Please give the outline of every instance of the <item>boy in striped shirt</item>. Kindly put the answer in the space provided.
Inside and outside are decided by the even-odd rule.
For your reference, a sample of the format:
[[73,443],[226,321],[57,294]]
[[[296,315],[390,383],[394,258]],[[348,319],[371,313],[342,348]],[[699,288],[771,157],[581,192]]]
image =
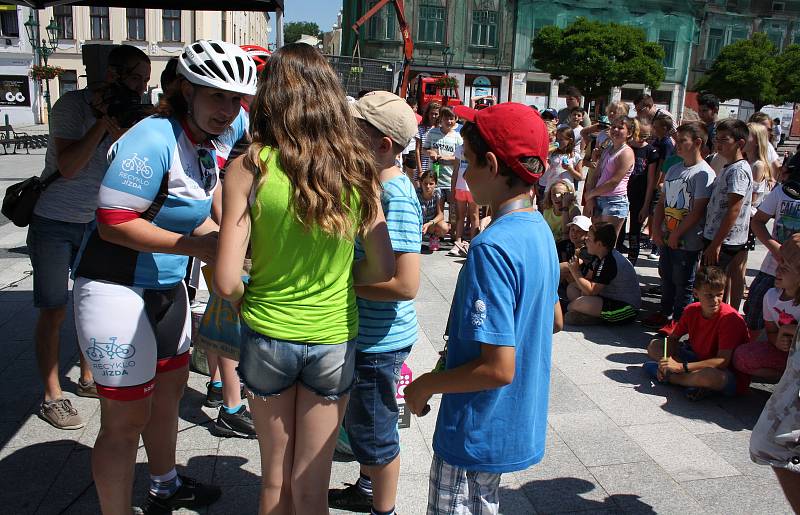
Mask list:
[[[419,255],[421,247],[422,212],[413,184],[396,164],[396,157],[416,134],[416,119],[412,110],[400,97],[385,91],[374,91],[350,106],[361,128],[363,141],[373,152],[383,189],[381,201],[396,260],[396,271],[393,278],[384,283],[356,287],[360,323],[356,356],[357,381],[352,390],[344,421],[353,453],[361,465],[359,480],[348,488],[329,490],[329,507],[351,511],[362,511],[380,515],[394,513],[400,465],[399,455],[398,410],[396,394],[401,368],[417,338],[418,324],[413,300],[419,287]],[[364,252],[357,240],[354,258],[359,259]]]

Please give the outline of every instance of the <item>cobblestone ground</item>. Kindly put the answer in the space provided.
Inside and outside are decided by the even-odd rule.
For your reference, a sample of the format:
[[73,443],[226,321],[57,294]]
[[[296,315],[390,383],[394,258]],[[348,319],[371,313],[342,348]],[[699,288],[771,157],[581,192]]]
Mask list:
[[[667,513],[774,514],[791,513],[770,470],[751,463],[746,452],[751,430],[769,394],[769,385],[754,384],[747,396],[735,399],[712,398],[692,403],[674,388],[652,384],[640,368],[649,334],[637,323],[621,328],[568,328],[554,337],[547,451],[543,462],[523,472],[503,475],[500,512],[513,514],[589,512],[594,513]],[[32,332],[36,314],[32,306],[31,269],[25,246],[25,231],[0,218],[0,381],[7,386],[0,391],[0,474],[6,486],[0,491],[0,512],[11,514],[44,513],[97,514],[97,499],[90,472],[90,450],[100,425],[98,401],[75,397],[78,353],[72,319],[68,319],[62,332],[62,383],[68,396],[88,422],[84,430],[58,431],[35,416],[41,393],[33,351]],[[183,401],[179,423],[178,462],[184,472],[199,479],[224,486],[223,498],[206,513],[256,513],[259,476],[259,455],[256,441],[218,439],[208,431],[216,412],[202,407],[206,378],[193,372]],[[421,328],[408,363],[416,374],[432,369],[441,346],[445,320],[457,273],[464,260],[439,253],[422,256],[422,281],[416,302]],[[401,431],[402,465],[397,508],[402,514],[424,514],[433,430],[439,403],[434,398],[430,415],[412,419],[410,427]],[[44,151],[36,150],[30,155],[0,156],[0,190],[41,170]],[[357,477],[357,463],[338,461],[334,462],[331,485],[336,487]],[[147,472],[143,448],[138,458],[134,499],[141,502],[146,492]],[[657,283],[656,261],[642,258],[638,270],[644,290]],[[763,248],[750,254],[748,280],[752,279],[763,256]]]

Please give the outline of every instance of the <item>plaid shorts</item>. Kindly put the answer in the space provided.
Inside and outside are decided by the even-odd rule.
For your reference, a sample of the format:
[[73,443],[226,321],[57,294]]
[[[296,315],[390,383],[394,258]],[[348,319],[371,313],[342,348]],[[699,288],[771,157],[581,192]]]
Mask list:
[[499,487],[501,474],[469,471],[465,469],[448,464],[438,456],[434,454],[429,480],[429,493],[427,515],[495,515],[499,513]]

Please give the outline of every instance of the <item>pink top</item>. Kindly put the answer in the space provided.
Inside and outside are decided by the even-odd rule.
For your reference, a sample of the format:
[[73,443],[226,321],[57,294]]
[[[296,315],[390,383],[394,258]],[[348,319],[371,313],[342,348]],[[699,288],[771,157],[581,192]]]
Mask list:
[[[600,163],[601,174],[596,186],[597,187],[610,180],[613,176],[616,169],[616,161],[620,156],[624,149],[629,146],[624,143],[619,150],[612,154],[612,147],[609,147],[604,153]],[[630,167],[623,178],[615,188],[611,191],[598,196],[606,197],[627,195],[627,184],[634,167],[635,160],[633,160]]]

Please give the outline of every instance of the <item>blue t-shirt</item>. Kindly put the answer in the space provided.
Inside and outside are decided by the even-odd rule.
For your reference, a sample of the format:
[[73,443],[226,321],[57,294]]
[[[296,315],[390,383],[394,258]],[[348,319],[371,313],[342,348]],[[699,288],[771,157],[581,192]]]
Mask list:
[[[415,344],[418,332],[418,322],[413,301],[380,302],[357,298],[359,318],[358,350],[365,352],[389,352],[402,349]],[[402,174],[383,183],[383,190],[381,200],[393,249],[397,253],[420,253],[421,246],[422,211],[413,185],[406,175]],[[361,259],[364,255],[360,241],[356,241],[354,258]]]
[[[218,182],[218,171],[213,147],[206,143],[193,142],[178,120],[150,116],[134,126],[112,146],[109,152],[109,165],[100,187],[97,204],[97,219],[86,229],[74,275],[96,280],[102,280],[135,287],[158,289],[169,289],[182,280],[186,272],[188,257],[183,255],[143,252],[108,242],[99,237],[97,222],[112,225],[141,217],[168,231],[189,235],[208,218],[213,194]],[[163,203],[154,216],[150,212],[155,201],[164,194]]]
[[511,384],[498,388],[476,392],[443,395],[433,441],[434,452],[449,464],[473,471],[500,473],[522,470],[540,461],[544,455],[551,362],[552,329],[559,277],[559,268],[554,241],[548,225],[538,212],[515,212],[499,218],[473,240],[464,266],[459,275],[450,315],[450,326],[446,369],[453,369],[478,358],[483,344],[515,347],[515,375]]

